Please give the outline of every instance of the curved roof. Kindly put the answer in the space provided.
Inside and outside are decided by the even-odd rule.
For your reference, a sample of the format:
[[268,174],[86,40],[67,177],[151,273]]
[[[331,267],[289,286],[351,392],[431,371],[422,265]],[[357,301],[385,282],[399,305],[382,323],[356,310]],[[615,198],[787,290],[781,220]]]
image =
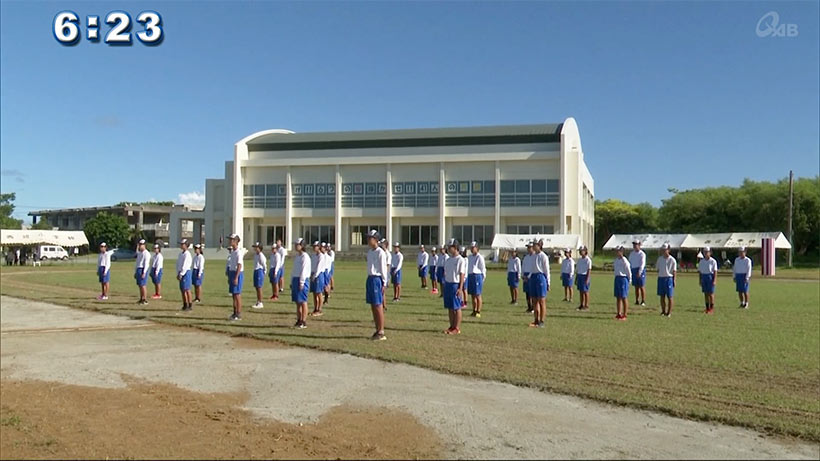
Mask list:
[[551,124],[437,128],[328,132],[314,132],[283,134],[283,130],[261,132],[244,139],[250,151],[304,150],[325,149],[399,147],[436,146],[524,143],[548,143],[559,142],[563,123]]

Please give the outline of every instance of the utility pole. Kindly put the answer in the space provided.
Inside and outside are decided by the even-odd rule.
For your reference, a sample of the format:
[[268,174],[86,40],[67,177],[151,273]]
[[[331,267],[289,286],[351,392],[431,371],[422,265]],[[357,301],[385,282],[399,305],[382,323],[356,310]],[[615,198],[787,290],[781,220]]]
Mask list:
[[788,239],[791,246],[788,253],[788,264],[790,268],[793,266],[793,239],[792,235],[793,231],[792,225],[793,207],[793,170],[790,170],[789,179],[789,191],[788,214]]

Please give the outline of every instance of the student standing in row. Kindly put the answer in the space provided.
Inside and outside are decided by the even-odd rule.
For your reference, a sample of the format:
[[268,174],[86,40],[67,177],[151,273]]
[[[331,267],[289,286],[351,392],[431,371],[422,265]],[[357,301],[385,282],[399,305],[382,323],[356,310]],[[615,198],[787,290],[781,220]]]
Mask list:
[[670,255],[670,244],[664,243],[661,247],[661,255],[657,260],[656,265],[658,272],[657,293],[660,298],[661,310],[661,315],[667,318],[671,316],[671,311],[673,307],[674,291],[676,284],[677,261]]
[[[427,289],[427,278],[428,268],[430,256],[426,251],[424,245],[419,245],[419,252],[417,258],[418,275],[421,281],[421,289]],[[435,290],[436,283],[435,281],[434,274],[431,274],[433,289]],[[433,252],[435,255],[435,248],[433,248]]]
[[277,247],[277,252],[279,255],[279,272],[278,291],[283,293],[284,289],[284,266],[287,254],[287,251],[284,247],[281,239],[277,239],[276,243]]
[[329,274],[329,290],[330,292],[334,291],[335,287],[335,282],[334,278],[335,270],[335,252],[332,244],[328,244],[328,249],[327,254],[329,258],[330,265]]
[[616,299],[616,307],[617,311],[615,319],[622,321],[627,320],[628,306],[628,294],[630,282],[632,281],[632,269],[628,259],[624,255],[624,247],[619,245],[616,249],[617,254],[613,264],[614,276],[614,295]]
[[263,251],[263,247],[261,242],[257,242],[253,245],[254,253],[253,283],[256,293],[256,303],[250,307],[257,309],[261,309],[264,307],[262,302],[265,276],[267,267],[267,259]]
[[698,263],[698,271],[700,275],[700,282],[702,290],[704,294],[705,309],[704,313],[708,314],[712,314],[714,310],[714,295],[716,286],[718,266],[717,262],[711,255],[711,251],[710,247],[705,247],[702,252],[703,257]]
[[629,262],[631,267],[632,285],[635,287],[636,305],[645,306],[645,293],[646,271],[646,254],[641,248],[641,242],[637,239],[633,241],[633,250],[629,255]]
[[592,267],[592,261],[588,254],[588,250],[587,247],[582,245],[579,249],[579,254],[580,256],[576,264],[576,284],[579,293],[580,303],[577,309],[581,311],[589,310],[589,300],[590,278]]
[[205,259],[203,252],[203,248],[201,244],[194,244],[194,250],[195,254],[192,267],[192,282],[195,290],[194,297],[194,303],[201,303],[202,289],[202,284],[204,279]]
[[513,249],[507,265],[507,278],[511,299],[510,304],[515,305],[517,304],[519,283],[521,276],[521,262],[516,249]]
[[436,246],[433,246],[427,259],[427,264],[425,268],[429,274],[431,282],[432,287],[431,294],[438,294],[439,290],[439,285],[441,282],[438,278],[437,267],[437,263],[439,256]]
[[444,296],[443,284],[445,283],[445,277],[444,270],[446,261],[449,257],[447,250],[444,245],[439,248],[439,253],[438,257],[436,261],[436,278],[440,284],[439,291],[440,298],[443,298]]
[[279,287],[279,283],[281,280],[280,270],[283,266],[283,262],[280,254],[278,250],[278,244],[274,243],[271,249],[271,255],[269,273],[269,279],[272,289],[272,294],[269,299],[274,300],[278,300]]
[[179,283],[179,287],[183,302],[182,311],[188,311],[192,310],[191,288],[192,282],[192,277],[191,270],[193,261],[190,253],[188,250],[189,243],[187,239],[180,240],[180,253],[177,260],[176,267],[176,276]]
[[534,312],[534,322],[530,324],[531,327],[544,328],[544,324],[546,312],[546,297],[549,290],[550,281],[549,258],[543,250],[543,239],[533,245],[533,270],[530,277],[532,279],[530,288]]
[[733,273],[740,303],[739,308],[748,309],[749,299],[749,284],[752,271],[752,260],[746,256],[746,247],[740,247],[738,256],[735,260],[733,266]]
[[531,313],[535,311],[530,293],[530,277],[533,271],[534,263],[533,259],[534,257],[533,244],[529,241],[526,245],[527,254],[523,258],[522,262],[523,280],[522,278],[523,289],[527,303],[527,308],[526,313]]
[[460,326],[462,319],[462,315],[461,308],[465,305],[462,297],[463,289],[466,279],[466,273],[467,265],[465,260],[459,253],[458,241],[452,238],[448,243],[449,258],[445,261],[443,289],[442,290],[444,307],[448,310],[449,322],[450,324],[448,329],[443,332],[446,334],[461,334]]
[[401,293],[402,268],[404,256],[401,252],[400,243],[395,241],[394,246],[394,252],[391,259],[391,270],[390,275],[394,293],[393,302],[397,302],[400,301]]
[[227,272],[229,293],[231,294],[233,303],[233,313],[228,319],[232,321],[237,321],[241,320],[241,295],[244,278],[243,271],[243,263],[244,249],[240,247],[240,239],[239,235],[234,233],[229,236],[229,255],[227,265]]
[[322,254],[322,272],[324,280],[323,281],[323,297],[324,295],[323,305],[327,305],[329,300],[331,279],[331,267],[332,263],[330,253],[330,246],[327,242],[322,242],[321,250]]
[[380,234],[375,230],[371,230],[368,236],[368,244],[370,248],[367,254],[367,277],[365,291],[366,304],[370,304],[376,331],[371,337],[371,340],[386,340],[384,329],[385,322],[384,303],[384,288],[386,284],[387,273],[388,257],[384,250],[379,245]]
[[107,249],[107,244],[104,242],[100,243],[97,270],[98,279],[101,286],[101,294],[96,298],[99,300],[107,300],[109,291],[110,281],[111,257],[111,253]]
[[467,290],[471,298],[472,307],[473,311],[471,316],[481,318],[481,310],[483,303],[482,294],[484,282],[486,278],[486,266],[484,257],[479,253],[479,246],[476,241],[472,241],[470,247],[471,254],[468,256],[467,281]]
[[314,241],[313,246],[313,253],[310,258],[311,262],[310,289],[310,293],[312,293],[314,308],[310,315],[313,316],[319,316],[323,315],[321,308],[323,303],[323,278],[320,271],[322,264],[321,242],[317,241]]
[[573,292],[573,281],[575,273],[575,261],[573,260],[570,248],[564,248],[564,255],[565,257],[561,265],[561,277],[564,290],[564,302],[572,302]]
[[134,275],[139,291],[139,299],[138,304],[143,305],[148,303],[147,298],[147,281],[150,270],[150,253],[146,248],[146,241],[141,238],[138,242],[137,254],[135,268],[135,275]]
[[297,321],[293,327],[303,329],[307,327],[306,320],[308,313],[308,303],[309,287],[311,272],[311,263],[310,258],[305,251],[305,244],[304,239],[298,238],[294,243],[295,256],[293,258],[293,262],[291,274],[291,298],[296,306]]
[[154,244],[154,254],[151,265],[151,278],[155,288],[155,293],[152,297],[152,299],[161,299],[161,286],[163,271],[164,257],[161,252],[161,244]]

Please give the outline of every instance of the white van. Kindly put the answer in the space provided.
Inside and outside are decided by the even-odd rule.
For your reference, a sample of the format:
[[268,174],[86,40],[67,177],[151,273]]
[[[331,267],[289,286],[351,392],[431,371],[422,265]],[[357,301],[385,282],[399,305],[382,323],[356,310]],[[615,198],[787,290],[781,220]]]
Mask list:
[[40,260],[67,260],[69,256],[67,251],[63,247],[59,246],[51,245],[41,245],[38,250],[37,254],[38,254]]

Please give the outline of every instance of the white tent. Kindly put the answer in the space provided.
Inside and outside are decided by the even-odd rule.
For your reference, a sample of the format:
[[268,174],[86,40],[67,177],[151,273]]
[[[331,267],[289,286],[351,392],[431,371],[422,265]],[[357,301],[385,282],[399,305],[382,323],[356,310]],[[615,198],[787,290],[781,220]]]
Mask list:
[[0,245],[5,246],[47,244],[64,246],[65,247],[75,247],[89,244],[86,236],[83,231],[35,230],[0,230]]
[[491,245],[492,249],[525,249],[526,243],[538,240],[544,240],[544,248],[551,249],[557,249],[570,248],[574,250],[578,248],[581,244],[580,236],[575,234],[496,234]]
[[672,248],[696,249],[708,246],[714,248],[735,248],[746,246],[752,248],[759,248],[763,238],[771,238],[775,240],[775,249],[790,249],[791,245],[782,232],[734,232],[730,233],[694,234],[615,234],[604,244],[603,249],[613,249],[620,245],[630,249],[633,241],[637,239],[642,242],[642,249],[659,249],[663,243],[669,243]]

